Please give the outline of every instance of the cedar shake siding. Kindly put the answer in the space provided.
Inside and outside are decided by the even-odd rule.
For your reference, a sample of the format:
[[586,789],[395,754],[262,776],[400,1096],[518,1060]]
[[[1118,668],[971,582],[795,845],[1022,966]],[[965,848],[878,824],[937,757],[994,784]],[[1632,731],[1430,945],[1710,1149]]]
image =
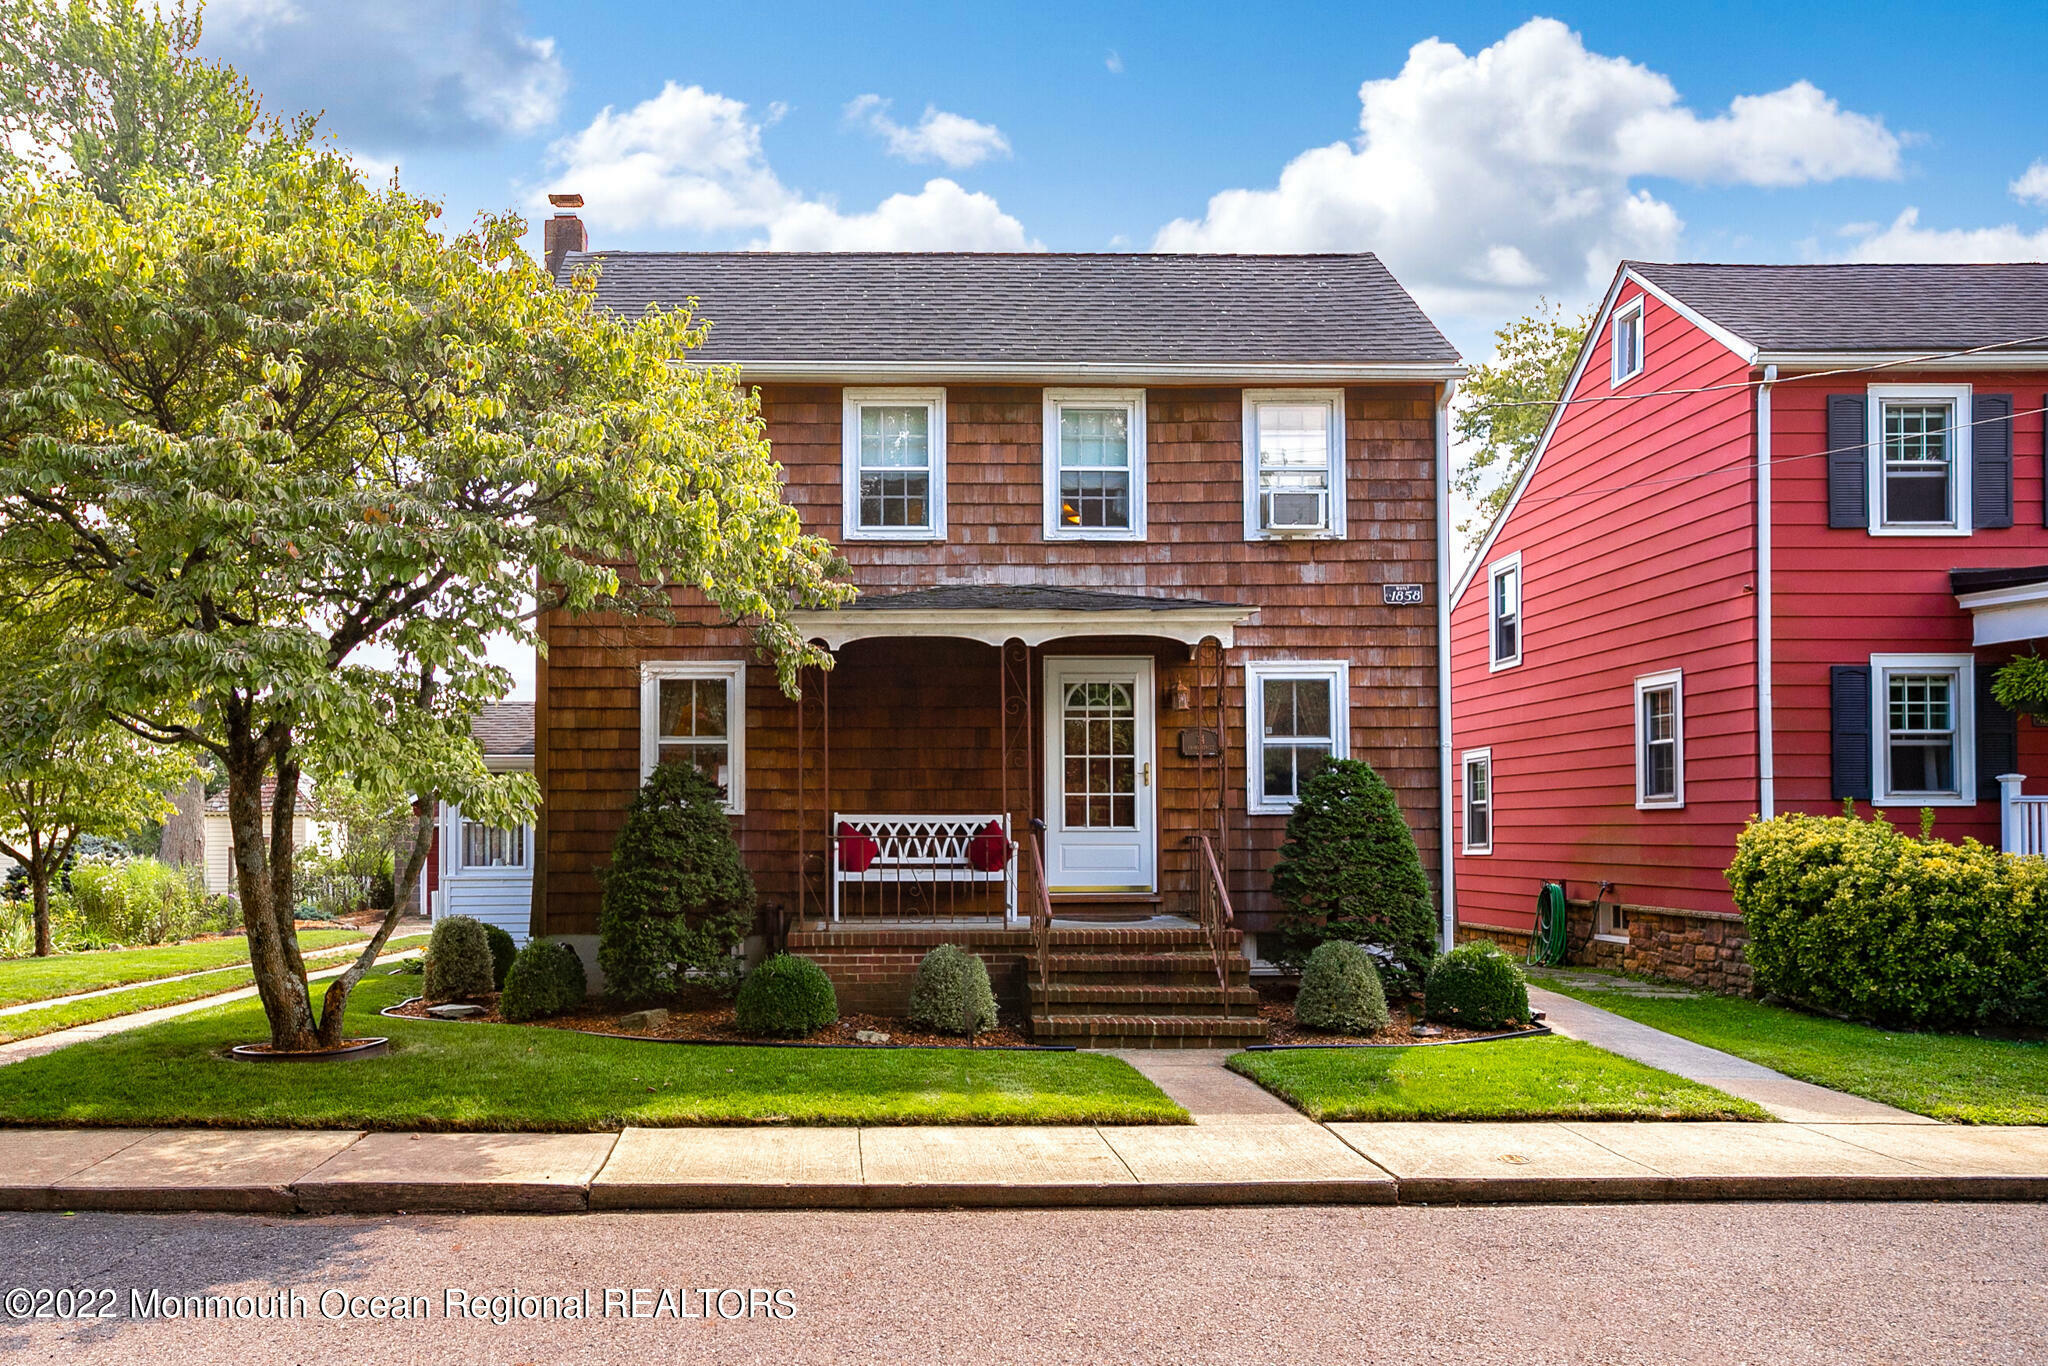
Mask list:
[[[1349,665],[1349,754],[1369,761],[1393,784],[1432,876],[1438,866],[1435,383],[1352,385],[1343,394],[1348,533],[1343,539],[1245,540],[1241,387],[1146,386],[1147,538],[1138,542],[1047,541],[1042,527],[1043,389],[1039,384],[945,383],[947,532],[944,542],[894,543],[842,539],[841,385],[767,382],[760,391],[768,435],[805,528],[838,543],[863,594],[888,594],[953,584],[1037,585],[1219,601],[1254,609],[1225,658],[1225,859],[1240,926],[1255,931],[1270,923],[1269,870],[1286,818],[1246,814],[1245,663],[1264,660],[1341,660]],[[866,639],[842,646],[828,681],[807,674],[808,867],[798,868],[797,704],[783,696],[744,632],[719,626],[679,600],[684,619],[672,628],[548,615],[540,680],[539,767],[545,798],[544,858],[536,893],[536,926],[553,935],[596,931],[598,878],[640,776],[640,665],[647,660],[746,660],[745,811],[732,824],[764,897],[796,913],[802,877],[810,880],[812,914],[826,893],[826,828],[818,812],[993,813],[1001,807],[1003,731],[996,646],[956,638]],[[1183,727],[1213,725],[1186,644],[1124,636],[1057,640],[1030,652],[1035,689],[1045,656],[1148,656],[1161,692],[1184,680],[1195,688],[1195,712],[1157,711],[1159,885],[1170,911],[1188,879],[1182,835],[1215,825],[1212,794],[1205,823],[1198,760],[1182,759],[1176,738]],[[830,796],[824,798],[819,706],[830,688]],[[1381,584],[1422,584],[1422,604],[1385,606]],[[1040,725],[1032,724],[1031,786],[1044,804]],[[1021,762],[1011,777],[1010,806],[1019,823],[1028,815]]]
[[[2030,794],[2048,793],[2048,736],[1988,702],[1988,676],[2041,642],[1958,601],[1993,570],[2048,595],[2048,533],[2042,419],[2048,376],[2048,265],[1765,267],[1625,263],[1597,319],[1566,410],[1462,583],[1452,609],[1454,750],[1491,749],[1495,807],[1491,853],[1457,855],[1454,888],[1461,935],[1526,930],[1539,883],[1562,880],[1574,902],[1573,956],[1741,988],[1740,929],[1723,876],[1742,824],[1755,811],[1838,813],[1846,790],[1868,814],[1873,755],[1886,752],[1886,709],[1870,699],[1872,656],[1947,656],[1976,677],[1954,695],[1956,776],[1976,767],[1967,791],[1935,805],[1937,836],[2001,840],[1995,770],[2025,773]],[[1870,490],[1881,487],[1883,452],[1868,441],[1877,405],[1894,389],[1967,395],[1975,462],[1952,470],[1953,510],[1977,504],[1954,533],[1872,531]],[[1633,678],[1662,669],[1683,669],[1683,810],[1637,810]],[[1523,664],[1489,669],[1488,565],[1518,551],[1524,559]],[[1757,675],[1760,617],[1757,428],[1768,379],[1770,736],[1763,733]],[[1621,386],[1659,393],[1628,402],[1608,402],[1613,313],[1645,295],[1647,371]],[[1612,901],[1642,909],[1617,942],[1592,942],[1589,902],[1605,881]],[[1905,793],[1880,805],[1895,823],[1917,829],[1922,800]]]

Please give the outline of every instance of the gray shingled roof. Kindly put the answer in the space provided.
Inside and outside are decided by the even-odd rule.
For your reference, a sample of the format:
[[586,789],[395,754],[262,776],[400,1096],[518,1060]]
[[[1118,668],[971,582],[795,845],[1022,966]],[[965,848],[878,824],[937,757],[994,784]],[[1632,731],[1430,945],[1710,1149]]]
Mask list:
[[486,705],[471,724],[472,734],[487,756],[532,756],[535,752],[535,704],[531,702],[501,702]]
[[637,315],[651,303],[678,307],[694,295],[712,326],[704,360],[767,362],[1171,363],[1210,364],[1457,363],[1457,352],[1376,257],[1370,254],[1272,255],[981,253],[584,252],[566,256],[559,277],[599,261],[598,300],[611,309]]
[[[1809,265],[1662,264],[1630,261],[1625,265],[1701,314],[1763,350],[1874,351],[1955,350],[2048,337],[2048,263]],[[2033,340],[2031,349],[2048,348],[2048,342]]]
[[1236,607],[1241,605],[1194,597],[1169,598],[1111,591],[1025,585],[952,585],[888,594],[862,594],[841,611],[880,611],[903,610],[932,611],[1158,611],[1195,610]]

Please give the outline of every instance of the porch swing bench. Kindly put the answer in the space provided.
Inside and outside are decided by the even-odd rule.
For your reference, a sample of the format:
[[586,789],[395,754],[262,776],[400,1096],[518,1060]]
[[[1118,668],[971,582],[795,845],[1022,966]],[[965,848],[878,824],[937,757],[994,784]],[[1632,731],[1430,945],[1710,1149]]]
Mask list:
[[[835,812],[832,816],[831,907],[833,921],[840,921],[846,887],[895,886],[899,910],[906,887],[929,886],[931,914],[937,916],[941,885],[956,894],[959,887],[1002,886],[1005,922],[1015,923],[1017,909],[1015,850],[1007,814],[941,815],[890,815]],[[859,898],[864,909],[867,899],[863,890]]]

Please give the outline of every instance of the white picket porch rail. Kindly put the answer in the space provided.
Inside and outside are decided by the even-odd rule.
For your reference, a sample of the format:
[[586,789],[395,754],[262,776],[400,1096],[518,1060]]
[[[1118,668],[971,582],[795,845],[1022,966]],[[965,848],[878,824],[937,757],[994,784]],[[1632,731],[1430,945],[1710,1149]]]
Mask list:
[[2021,789],[2025,779],[2022,774],[2004,774],[1998,776],[2001,792],[2001,847],[2008,853],[2048,856],[2048,795],[2022,795]]

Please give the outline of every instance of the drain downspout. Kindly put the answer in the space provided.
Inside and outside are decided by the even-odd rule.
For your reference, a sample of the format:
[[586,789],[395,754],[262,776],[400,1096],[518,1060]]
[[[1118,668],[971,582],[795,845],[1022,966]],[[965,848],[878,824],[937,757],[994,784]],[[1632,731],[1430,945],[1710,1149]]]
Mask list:
[[1770,820],[1775,811],[1773,663],[1772,548],[1772,387],[1778,377],[1778,366],[1766,365],[1756,400],[1757,502],[1757,581],[1755,594],[1757,618],[1757,705],[1760,818]]
[[1454,939],[1455,909],[1452,773],[1453,756],[1450,633],[1449,461],[1450,453],[1449,427],[1450,407],[1456,391],[1455,380],[1444,383],[1437,406],[1435,427],[1436,467],[1436,639],[1439,728],[1441,936],[1441,948],[1448,952]]

